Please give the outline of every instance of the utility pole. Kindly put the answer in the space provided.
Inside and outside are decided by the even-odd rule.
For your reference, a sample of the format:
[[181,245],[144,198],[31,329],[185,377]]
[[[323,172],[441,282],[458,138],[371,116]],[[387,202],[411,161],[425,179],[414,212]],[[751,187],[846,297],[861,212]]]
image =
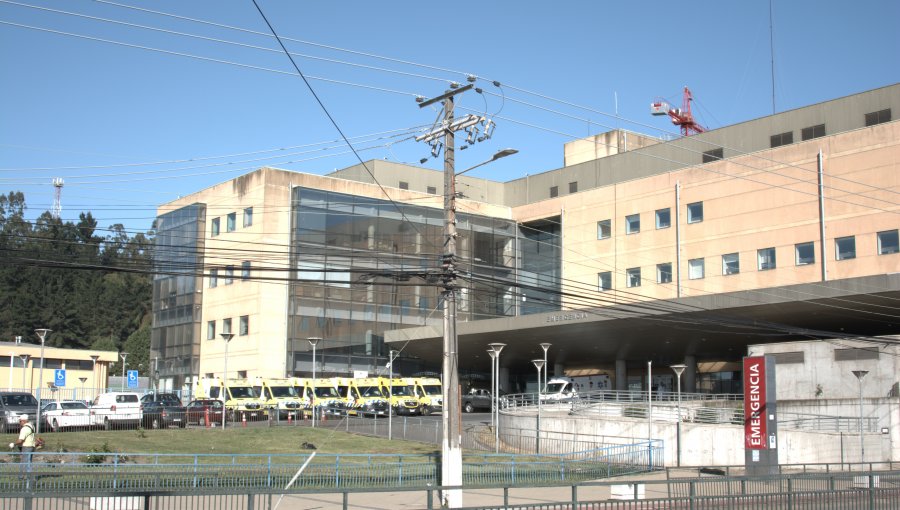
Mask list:
[[[457,305],[456,300],[456,211],[454,129],[453,121],[454,109],[454,96],[474,87],[470,84],[449,91],[442,95],[419,103],[420,108],[443,100],[444,118],[441,128],[432,134],[444,134],[444,211],[445,215],[444,244],[442,263],[443,301],[444,299],[442,377],[443,394],[442,417],[443,433],[442,440],[441,485],[457,487],[462,486],[462,458],[460,442],[461,428],[461,417],[459,413],[458,348],[456,328]],[[458,508],[462,506],[462,489],[444,490],[442,496],[442,506],[449,508]]]

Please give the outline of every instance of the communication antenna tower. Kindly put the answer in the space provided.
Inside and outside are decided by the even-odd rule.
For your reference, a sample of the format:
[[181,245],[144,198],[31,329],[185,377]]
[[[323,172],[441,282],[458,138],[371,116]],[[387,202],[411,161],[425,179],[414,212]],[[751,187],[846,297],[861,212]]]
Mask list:
[[53,178],[52,182],[55,189],[54,196],[54,200],[51,212],[52,217],[58,220],[61,215],[61,192],[64,185],[64,182],[62,178]]

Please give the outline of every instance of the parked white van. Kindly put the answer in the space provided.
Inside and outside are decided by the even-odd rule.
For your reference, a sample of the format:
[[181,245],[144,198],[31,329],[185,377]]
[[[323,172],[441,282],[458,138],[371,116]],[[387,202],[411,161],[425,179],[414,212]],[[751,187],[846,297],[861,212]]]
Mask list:
[[94,426],[100,426],[107,430],[122,428],[139,428],[142,419],[141,394],[134,392],[109,392],[98,395],[94,400],[90,408],[91,416],[91,421]]
[[540,399],[545,402],[569,402],[578,397],[577,391],[575,389],[575,383],[573,379],[566,377],[554,377],[547,382],[547,386],[541,394]]

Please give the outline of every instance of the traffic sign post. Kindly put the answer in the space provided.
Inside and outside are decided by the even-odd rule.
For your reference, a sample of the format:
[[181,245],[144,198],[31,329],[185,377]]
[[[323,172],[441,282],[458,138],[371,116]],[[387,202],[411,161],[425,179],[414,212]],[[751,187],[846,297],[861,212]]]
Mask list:
[[54,375],[54,383],[56,387],[66,387],[66,369],[56,369]]
[[127,387],[135,389],[138,388],[138,370],[127,370]]

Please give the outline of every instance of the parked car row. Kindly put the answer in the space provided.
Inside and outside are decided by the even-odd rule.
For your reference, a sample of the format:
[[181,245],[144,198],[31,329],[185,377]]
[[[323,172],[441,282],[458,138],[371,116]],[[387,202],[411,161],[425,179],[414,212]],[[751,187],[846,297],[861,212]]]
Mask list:
[[[190,424],[217,424],[223,422],[223,401],[211,399],[199,399],[191,401],[186,407],[174,393],[153,393],[145,395],[135,392],[107,392],[99,395],[92,401],[71,400],[42,402],[40,414],[42,431],[58,431],[101,428],[106,430],[143,427],[156,429],[173,426],[183,428]],[[0,392],[0,433],[14,432],[19,429],[19,416],[26,415],[33,423],[37,418],[38,401],[32,394],[25,392]]]

